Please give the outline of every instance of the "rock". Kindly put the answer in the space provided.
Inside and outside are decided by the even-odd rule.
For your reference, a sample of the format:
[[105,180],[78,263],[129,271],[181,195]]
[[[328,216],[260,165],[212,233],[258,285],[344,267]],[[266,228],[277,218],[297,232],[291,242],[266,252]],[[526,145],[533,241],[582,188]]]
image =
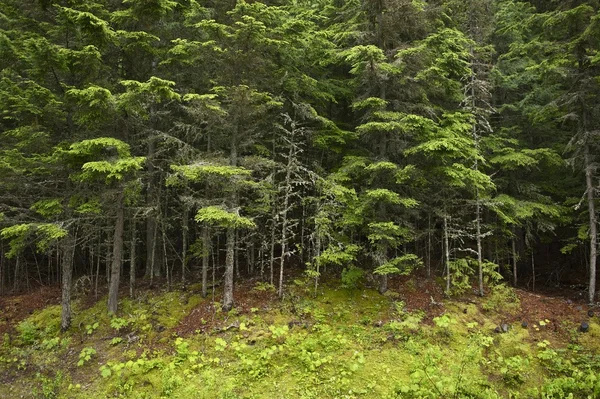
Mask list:
[[594,317],[594,311],[590,309],[587,313],[589,317]]
[[521,325],[523,329],[524,328],[528,328],[528,322],[526,321],[522,321]]
[[589,324],[586,322],[582,322],[580,326],[580,331],[584,333],[587,333],[589,330]]
[[303,324],[299,321],[295,320],[288,322],[288,328],[291,329],[295,326],[300,326]]
[[502,325],[496,327],[494,330],[494,332],[499,333],[507,333],[510,327],[508,324],[504,323],[500,324]]

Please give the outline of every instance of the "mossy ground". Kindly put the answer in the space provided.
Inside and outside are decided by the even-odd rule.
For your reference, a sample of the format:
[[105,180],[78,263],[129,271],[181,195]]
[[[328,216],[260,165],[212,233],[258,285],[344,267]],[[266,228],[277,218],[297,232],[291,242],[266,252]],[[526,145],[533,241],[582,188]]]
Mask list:
[[[59,332],[60,307],[52,305],[39,310],[18,324],[14,332],[6,334],[0,352],[0,398],[7,398],[170,398],[561,398],[573,394],[574,398],[599,397],[600,349],[600,326],[595,317],[590,320],[590,331],[585,334],[578,331],[578,324],[566,319],[557,330],[553,319],[530,320],[526,329],[516,320],[524,318],[518,297],[512,289],[499,289],[484,298],[472,297],[455,300],[433,300],[436,312],[407,308],[402,293],[382,296],[372,289],[339,289],[323,287],[315,299],[301,284],[289,290],[284,301],[258,302],[259,292],[248,292],[244,305],[229,313],[219,312],[219,304],[197,296],[197,286],[185,290],[140,292],[135,299],[122,299],[118,319],[106,315],[106,297],[87,308],[77,301],[72,329],[66,333]],[[197,320],[197,329],[180,329],[184,320]],[[507,333],[498,333],[493,330],[504,323],[511,325]],[[200,319],[189,318],[195,312],[203,312]]]

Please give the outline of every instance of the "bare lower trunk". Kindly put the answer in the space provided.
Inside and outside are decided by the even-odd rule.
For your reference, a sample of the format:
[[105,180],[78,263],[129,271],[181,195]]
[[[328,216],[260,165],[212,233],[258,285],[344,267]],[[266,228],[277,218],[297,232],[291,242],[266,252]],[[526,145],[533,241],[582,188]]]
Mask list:
[[167,286],[168,291],[171,291],[172,273],[173,268],[169,266],[166,245],[167,240],[166,235],[166,229],[163,223],[162,228],[162,238],[163,256],[165,268],[166,268]]
[[210,250],[209,231],[208,227],[204,226],[202,232],[203,255],[202,260],[202,297],[206,298],[207,294],[207,282],[209,262]]
[[108,300],[108,312],[115,314],[117,313],[118,303],[118,294],[123,247],[124,214],[123,198],[122,197],[118,199],[118,204],[113,241],[113,250],[111,268],[111,275]]
[[317,292],[320,274],[320,258],[321,238],[317,230],[316,235],[315,251],[315,256],[314,260],[316,268],[315,283],[314,290],[314,294],[315,298],[317,296]]
[[235,276],[239,279],[237,280],[241,279],[241,276],[239,266],[239,235],[237,230],[236,233],[236,245],[234,251]]
[[234,266],[235,238],[235,229],[231,227],[227,229],[226,247],[226,266],[224,284],[223,311],[230,311],[233,307],[233,288]]
[[249,275],[254,276],[255,268],[255,264],[256,260],[255,255],[255,246],[253,241],[249,246],[248,251],[247,257],[248,265],[248,271]]
[[[156,244],[155,246],[156,234],[156,220],[153,210],[148,215],[146,221],[146,265],[145,278],[151,278],[154,276],[155,258]],[[155,168],[154,163],[155,143],[153,138],[149,138],[148,144],[147,163],[148,170],[147,197],[147,203],[151,206],[155,203],[156,193],[156,185],[154,179]]]
[[285,229],[287,226],[285,219],[283,224],[284,228],[282,235],[281,242],[281,251],[282,251],[280,259],[279,281],[278,288],[278,294],[279,298],[283,298],[283,284],[284,270],[284,266],[286,247],[286,238]]
[[[286,237],[288,223],[287,212],[284,211],[282,225],[281,239],[280,243],[281,251],[280,262],[279,275],[278,294],[279,298],[283,298],[283,286],[284,268],[284,264],[286,255],[287,247],[287,235]],[[285,210],[287,207],[288,199],[288,195],[286,194],[284,204]]]
[[101,239],[101,234],[98,241],[97,250],[96,268],[95,285],[95,297],[97,300],[98,296],[98,284],[100,271],[101,257],[101,247],[100,243]]
[[[518,283],[517,257],[516,244],[516,238],[515,236],[511,239],[512,253],[513,273],[513,285],[516,287]],[[513,230],[513,234],[515,234],[514,229]]]
[[532,277],[532,291],[535,291],[536,278],[534,253],[533,254],[533,249],[531,249],[531,259]]
[[449,249],[448,228],[448,220],[447,216],[444,216],[444,249],[445,253],[446,275],[446,295],[450,295],[450,284],[451,280],[450,265],[450,253]]
[[427,256],[427,277],[431,279],[431,215],[428,215],[428,229]]
[[61,303],[62,307],[61,318],[61,328],[63,332],[70,328],[72,315],[71,306],[71,294],[72,278],[75,241],[70,235],[67,235],[62,244],[62,290]]
[[271,231],[270,253],[270,284],[274,286],[274,271],[275,251],[275,242],[276,244],[275,235],[275,231],[276,227],[275,222],[275,215],[273,215],[273,223]]
[[4,267],[5,265],[4,248],[2,243],[0,243],[0,296],[4,295],[5,289],[4,291],[5,277]]
[[384,294],[388,289],[388,276],[386,275],[381,275],[380,277],[379,286],[378,290],[380,294]]
[[13,286],[13,292],[16,293],[19,287],[18,282],[19,282],[18,275],[19,277],[20,265],[20,257],[21,256],[17,255],[15,263],[14,275]]
[[154,228],[153,237],[151,242],[152,248],[150,255],[150,285],[153,286],[154,277],[157,276],[159,275],[155,273],[157,269],[156,264],[157,266],[157,240],[158,228],[158,224],[154,220]]
[[189,215],[189,208],[185,205],[182,220],[182,262],[181,279],[183,284],[185,281],[185,276],[187,264],[188,241],[189,229],[188,223]]
[[478,267],[478,277],[479,295],[484,297],[483,280],[483,271],[482,248],[481,225],[481,205],[479,197],[479,190],[476,190],[476,237],[477,245]]
[[131,227],[132,231],[131,245],[130,256],[130,271],[129,275],[130,279],[129,284],[129,293],[131,298],[135,297],[134,296],[134,291],[136,275],[136,246],[137,236],[136,223],[135,219],[132,219],[132,223]]
[[585,170],[587,195],[589,219],[590,254],[589,273],[589,292],[588,301],[591,305],[595,301],[596,283],[597,242],[597,220],[595,211],[594,198],[593,173],[590,156],[589,145],[586,143],[584,151]]

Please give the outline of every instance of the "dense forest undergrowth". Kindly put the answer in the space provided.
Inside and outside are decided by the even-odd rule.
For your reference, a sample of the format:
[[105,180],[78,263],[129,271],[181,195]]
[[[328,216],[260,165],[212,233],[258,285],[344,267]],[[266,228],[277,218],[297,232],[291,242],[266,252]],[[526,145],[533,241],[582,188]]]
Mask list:
[[[83,294],[74,301],[72,329],[60,332],[60,290],[51,287],[26,294],[5,297],[0,300],[5,311],[0,326],[4,341],[0,349],[0,396],[7,398],[101,398],[116,397],[139,398],[558,398],[596,398],[600,393],[600,323],[581,298],[538,294],[498,285],[484,299],[472,293],[450,300],[444,298],[442,285],[419,276],[390,280],[390,289],[385,296],[355,280],[355,287],[341,288],[337,279],[321,286],[315,298],[311,280],[297,278],[283,300],[277,300],[274,287],[253,281],[236,288],[240,295],[233,310],[224,313],[219,302],[201,298],[201,284],[165,289],[140,289],[135,298],[122,300],[120,316],[109,317],[105,311],[106,289],[97,301],[94,294]],[[582,322],[588,323],[583,333]]]

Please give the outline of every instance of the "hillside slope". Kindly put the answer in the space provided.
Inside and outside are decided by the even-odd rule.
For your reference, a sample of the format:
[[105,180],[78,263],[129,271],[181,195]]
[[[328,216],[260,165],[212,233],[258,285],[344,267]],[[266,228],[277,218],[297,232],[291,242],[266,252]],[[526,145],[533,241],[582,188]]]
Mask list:
[[[0,327],[5,339],[0,351],[0,398],[437,398],[600,398],[600,325],[595,315],[589,316],[587,306],[574,300],[538,295],[498,285],[484,298],[469,296],[453,300],[444,300],[435,284],[411,279],[395,285],[389,295],[382,296],[372,289],[321,289],[315,299],[302,280],[282,302],[276,302],[270,286],[258,283],[241,287],[236,309],[228,313],[221,313],[219,304],[199,296],[196,285],[170,292],[139,292],[136,298],[125,300],[118,318],[109,318],[105,313],[105,299],[78,298],[73,328],[67,333],[59,332],[60,312],[55,292],[49,289],[25,296],[3,297]],[[581,321],[589,323],[589,332],[581,332]],[[29,315],[28,307],[41,307]]]

